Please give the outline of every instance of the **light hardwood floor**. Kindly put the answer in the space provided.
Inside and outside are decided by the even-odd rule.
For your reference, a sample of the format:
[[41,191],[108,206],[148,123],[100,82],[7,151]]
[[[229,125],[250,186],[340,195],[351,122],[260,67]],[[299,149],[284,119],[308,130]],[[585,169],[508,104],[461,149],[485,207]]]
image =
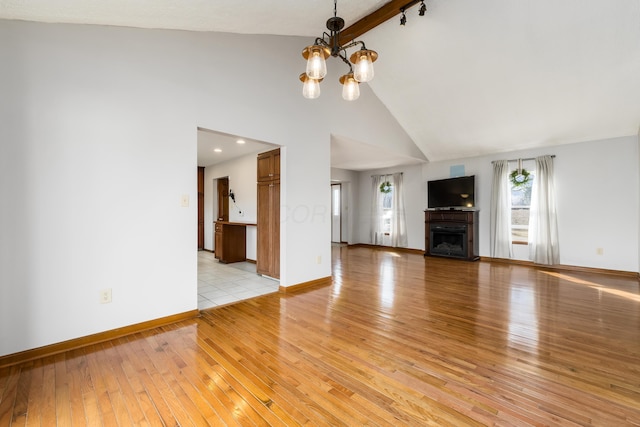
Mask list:
[[333,256],[334,285],[292,294],[275,294],[204,312],[199,318],[0,370],[0,426],[13,425],[69,426],[190,425],[416,425],[496,425],[611,426],[640,425],[640,293],[636,279],[588,273],[559,273],[520,266],[428,258],[418,255],[359,248],[336,247]]

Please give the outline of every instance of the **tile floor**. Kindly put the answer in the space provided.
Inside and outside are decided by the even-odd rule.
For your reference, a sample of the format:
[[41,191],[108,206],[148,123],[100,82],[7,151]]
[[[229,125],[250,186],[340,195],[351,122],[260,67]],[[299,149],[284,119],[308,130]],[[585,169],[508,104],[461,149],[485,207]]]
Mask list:
[[265,278],[256,274],[256,265],[248,262],[225,264],[220,263],[215,258],[213,253],[206,251],[198,251],[198,309],[205,309],[225,305],[258,296],[278,291],[279,284],[277,280]]

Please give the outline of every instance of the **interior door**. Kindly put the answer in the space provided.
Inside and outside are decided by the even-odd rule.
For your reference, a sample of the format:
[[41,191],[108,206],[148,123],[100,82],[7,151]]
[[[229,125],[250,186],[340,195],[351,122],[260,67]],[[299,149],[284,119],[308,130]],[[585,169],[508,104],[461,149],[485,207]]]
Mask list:
[[341,224],[341,213],[342,209],[341,204],[341,184],[332,184],[331,187],[331,241],[335,243],[342,243],[341,234],[342,227]]
[[198,197],[197,203],[198,219],[198,229],[197,233],[198,250],[204,249],[204,171],[205,167],[198,167],[197,177]]
[[227,177],[217,179],[217,190],[218,210],[217,221],[229,221],[229,181]]

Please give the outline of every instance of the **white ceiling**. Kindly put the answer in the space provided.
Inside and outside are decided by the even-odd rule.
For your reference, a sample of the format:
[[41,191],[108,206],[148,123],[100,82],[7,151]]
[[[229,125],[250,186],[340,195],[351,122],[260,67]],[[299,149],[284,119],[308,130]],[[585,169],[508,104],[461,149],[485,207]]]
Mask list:
[[[428,10],[424,17],[419,17],[415,6],[407,12],[407,25],[401,28],[396,17],[361,37],[380,57],[376,64],[376,77],[369,85],[429,160],[433,161],[550,145],[637,134],[640,123],[640,0],[535,0],[425,0]],[[0,18],[52,22],[79,23],[223,32],[317,36],[324,30],[326,19],[333,15],[333,0],[275,0],[267,2],[240,2],[229,0],[0,0]],[[366,146],[371,155],[358,164],[349,147],[357,146],[360,158],[363,144],[332,137],[332,166],[359,169],[376,164],[375,150]],[[347,26],[385,4],[386,0],[342,0],[338,5],[338,15],[345,19]],[[398,162],[387,153],[378,153],[391,162]]]
[[[283,0],[240,2],[236,0],[37,0],[0,0],[0,18],[47,22],[93,24],[153,28],[176,29],[196,31],[210,31],[255,34],[295,35],[317,37],[325,28],[325,22],[333,13],[334,4],[332,0]],[[338,15],[344,19],[348,25],[376,10],[387,2],[386,0],[341,0],[338,5]]]
[[[197,144],[198,148],[197,152],[198,162],[198,166],[206,167],[248,155],[267,151],[275,148],[278,146],[260,141],[253,140],[202,128],[199,128],[197,134]],[[244,141],[240,144],[238,141]]]
[[364,143],[343,137],[332,135],[331,140],[331,166],[335,168],[362,171],[394,167],[402,165],[411,165],[424,163],[424,160],[400,155],[393,151]]

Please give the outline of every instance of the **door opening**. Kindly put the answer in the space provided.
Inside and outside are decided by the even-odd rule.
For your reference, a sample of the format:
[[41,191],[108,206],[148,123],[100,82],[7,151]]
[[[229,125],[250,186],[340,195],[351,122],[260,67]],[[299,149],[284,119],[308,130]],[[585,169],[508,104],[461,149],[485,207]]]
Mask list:
[[218,206],[217,221],[229,221],[229,181],[228,177],[224,177],[217,180],[217,196]]
[[197,167],[197,184],[198,194],[197,203],[198,219],[197,242],[197,250],[204,250],[204,237],[205,235],[204,230],[205,226],[204,221],[204,187],[205,167]]
[[342,217],[341,213],[342,209],[341,196],[341,184],[331,184],[331,243],[342,243]]

